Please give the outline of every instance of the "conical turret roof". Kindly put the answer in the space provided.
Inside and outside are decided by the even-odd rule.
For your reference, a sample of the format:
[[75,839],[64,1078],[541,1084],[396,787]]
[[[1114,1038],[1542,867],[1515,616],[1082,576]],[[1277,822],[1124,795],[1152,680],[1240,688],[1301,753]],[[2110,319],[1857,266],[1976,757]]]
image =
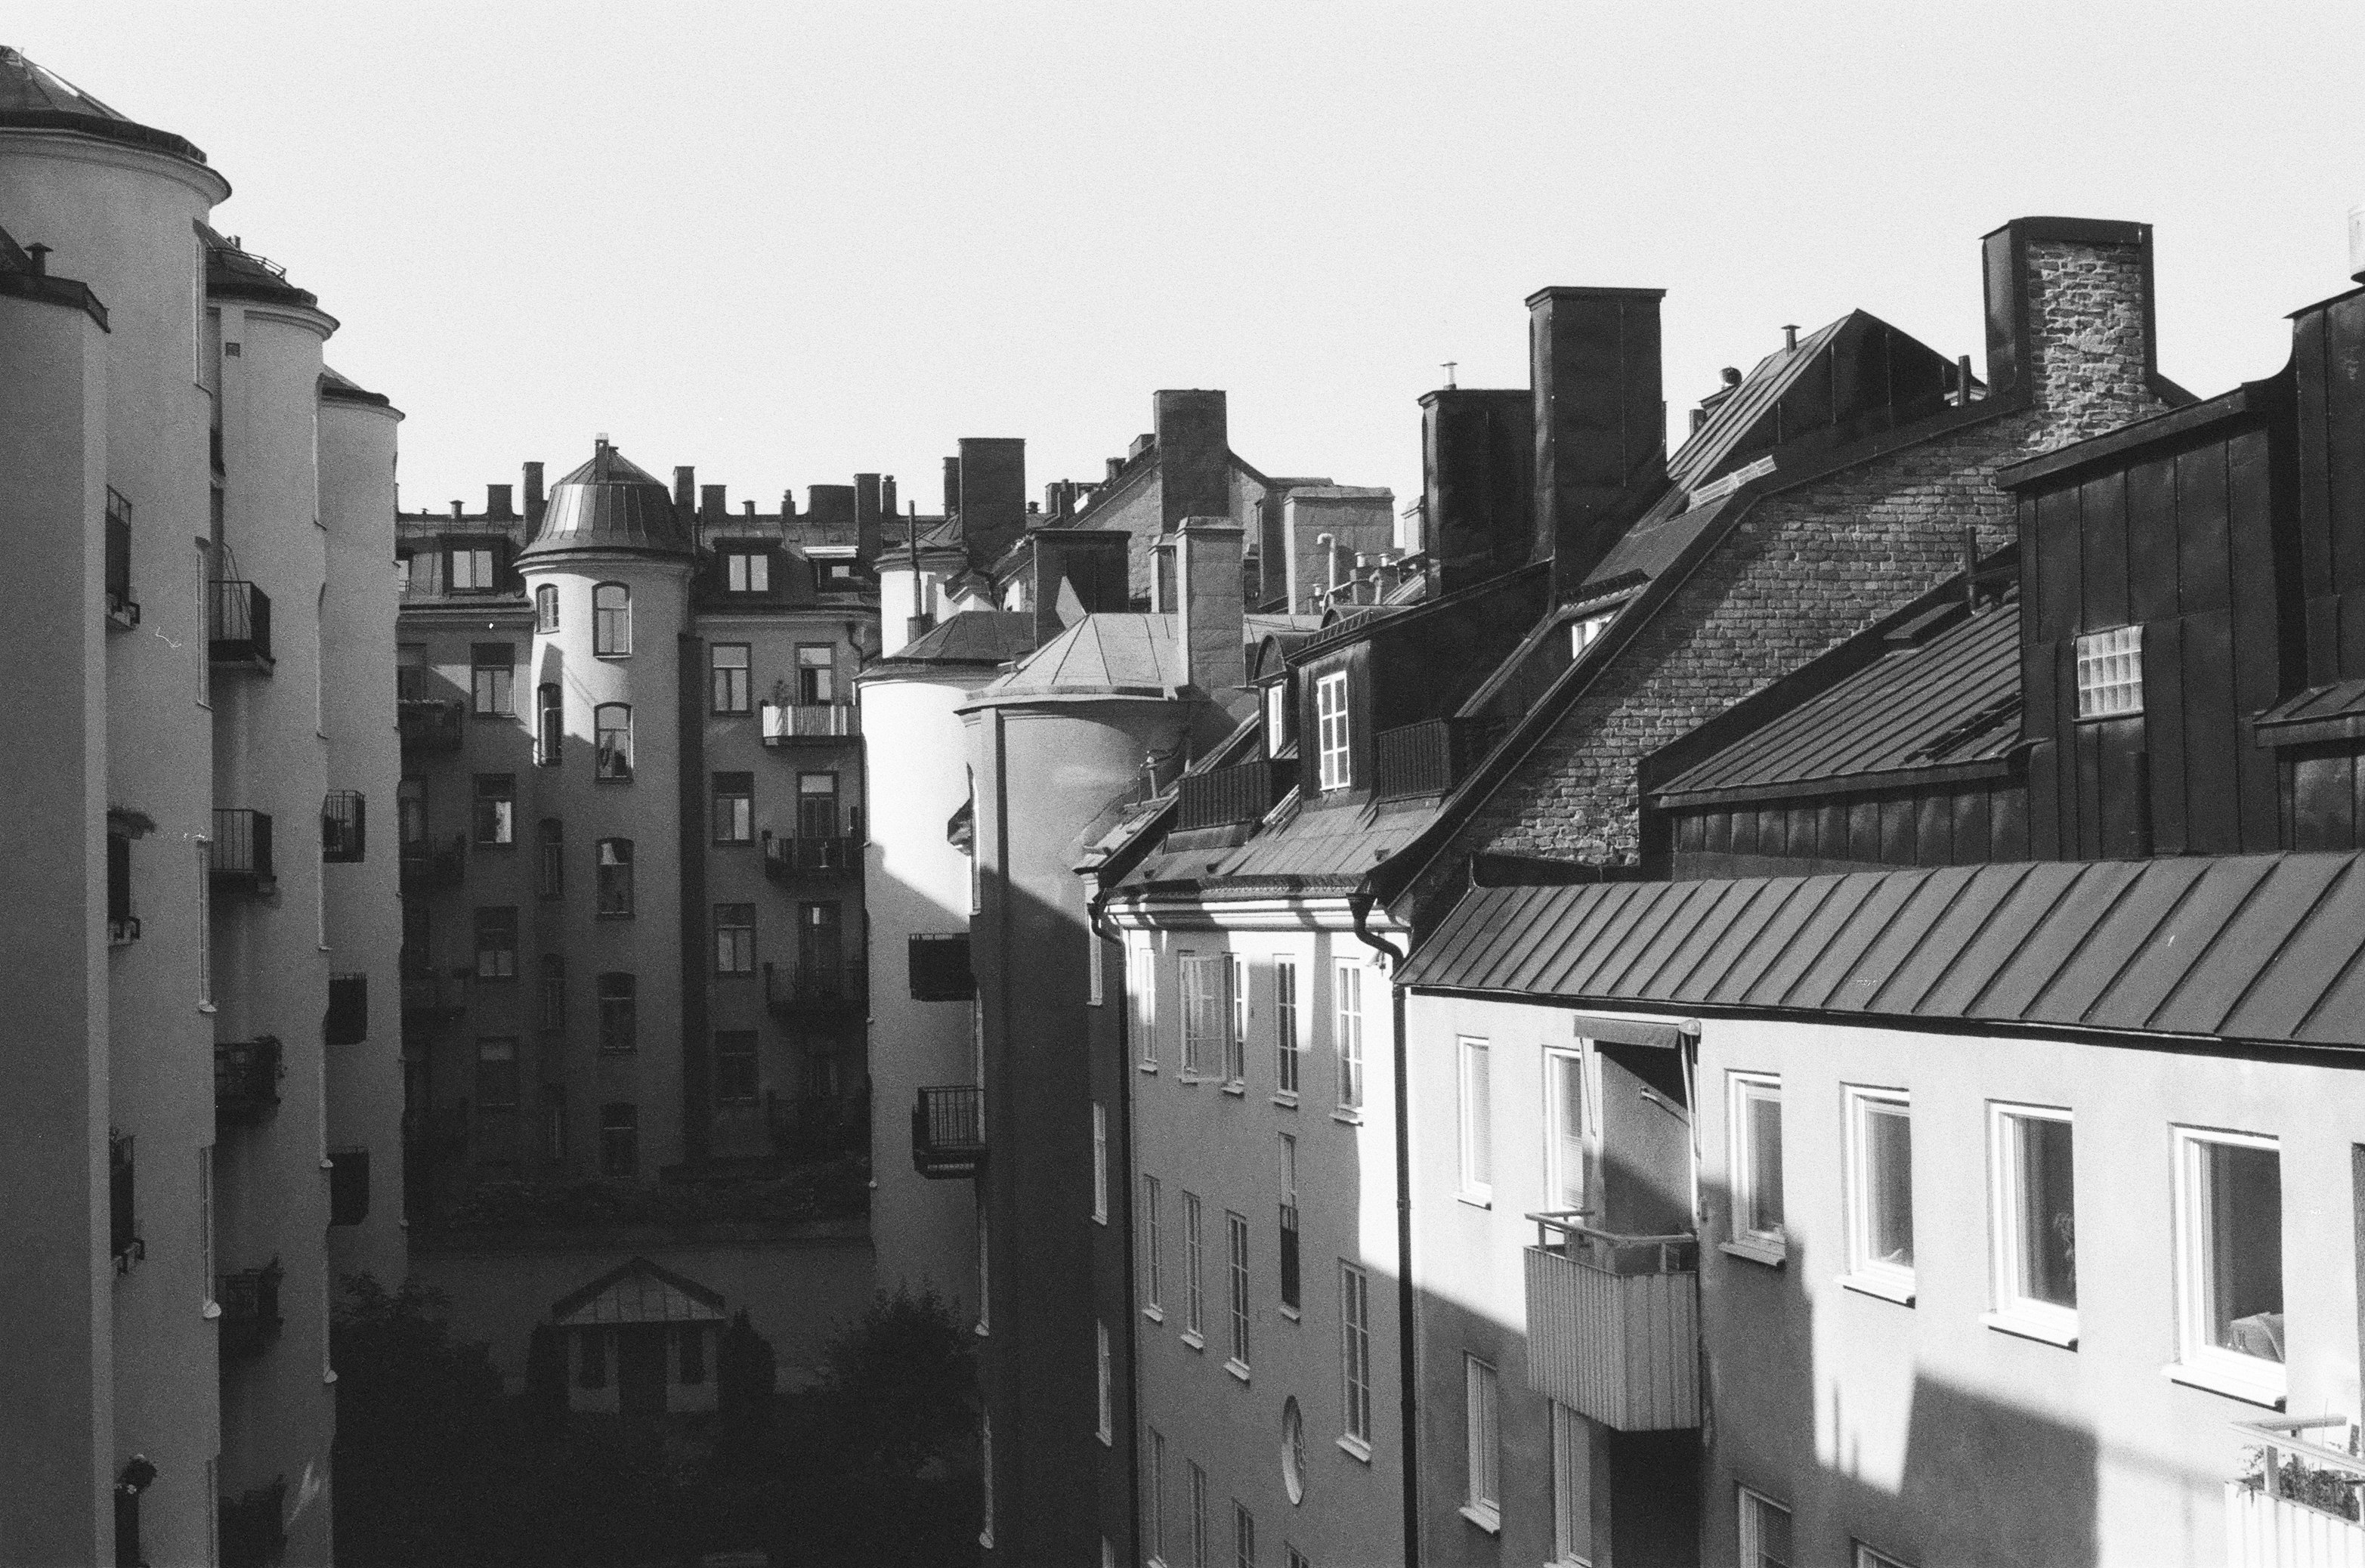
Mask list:
[[601,437],[591,459],[559,480],[553,487],[540,531],[520,554],[520,560],[590,552],[692,556],[694,544],[662,483],[634,465]]
[[0,44],[0,128],[70,130],[155,150],[201,164],[207,162],[204,152],[181,136],[136,122],[11,48]]

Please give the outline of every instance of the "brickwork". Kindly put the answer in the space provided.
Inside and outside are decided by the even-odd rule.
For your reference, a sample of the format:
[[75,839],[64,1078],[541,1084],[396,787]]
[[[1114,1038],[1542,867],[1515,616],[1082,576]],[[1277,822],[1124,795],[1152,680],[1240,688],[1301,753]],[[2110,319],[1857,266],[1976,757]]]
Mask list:
[[2139,247],[2034,242],[2028,247],[2028,264],[2032,274],[2030,339],[2036,405],[2053,415],[2048,434],[2032,453],[2102,433],[2158,407],[2145,381],[2147,367],[2142,252]]

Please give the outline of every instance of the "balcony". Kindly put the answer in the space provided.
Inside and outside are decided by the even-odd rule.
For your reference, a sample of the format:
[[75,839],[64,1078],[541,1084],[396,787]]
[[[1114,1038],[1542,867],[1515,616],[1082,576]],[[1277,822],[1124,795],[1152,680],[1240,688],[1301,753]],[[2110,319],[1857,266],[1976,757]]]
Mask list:
[[330,977],[328,1002],[323,1023],[324,1043],[332,1046],[361,1044],[366,1039],[368,1024],[368,976],[365,972],[336,973]]
[[403,697],[398,700],[398,724],[400,747],[406,753],[414,754],[458,751],[462,747],[464,733],[464,704],[458,700]]
[[958,1179],[974,1177],[982,1171],[987,1155],[982,1128],[983,1114],[981,1088],[974,1086],[955,1085],[918,1088],[912,1114],[912,1159],[916,1172],[928,1179]]
[[785,1019],[862,1014],[867,1000],[866,968],[857,958],[833,961],[806,961],[783,973],[768,962],[764,967],[767,1006],[773,1014]]
[[758,706],[762,744],[769,748],[844,740],[859,736],[859,709],[846,703],[782,703],[765,701]]
[[2351,1426],[2344,1417],[2233,1423],[2251,1444],[2252,1471],[2226,1484],[2227,1562],[2231,1568],[2365,1568],[2365,1523],[2360,1523],[2359,1487],[2365,1485],[2365,1460],[2306,1434],[2337,1428],[2344,1440]]
[[130,504],[110,487],[107,493],[107,506],[105,525],[105,593],[106,622],[110,629],[129,630],[140,622],[140,606],[132,597],[130,565],[131,552]]
[[224,1361],[249,1359],[260,1354],[282,1328],[278,1289],[284,1272],[276,1258],[266,1267],[221,1275],[217,1278],[220,1357]]
[[247,1125],[257,1121],[280,1103],[278,1082],[284,1072],[281,1044],[277,1038],[267,1035],[244,1042],[218,1042],[214,1047],[215,1103],[219,1121]]
[[275,886],[273,853],[273,819],[269,813],[247,809],[217,809],[212,812],[212,836],[208,850],[209,873],[213,884],[237,887],[256,894],[268,894]]
[[465,873],[466,835],[460,833],[440,846],[432,840],[416,840],[401,845],[399,856],[399,884],[404,894],[439,890],[460,886]]
[[822,876],[835,876],[857,872],[861,867],[862,841],[855,835],[781,837],[767,835],[763,842],[766,874],[773,879],[783,882]]
[[360,863],[365,859],[365,797],[358,790],[330,790],[324,797],[321,812],[322,857],[324,863]]
[[1180,831],[1253,823],[1261,819],[1295,782],[1297,764],[1295,759],[1261,759],[1181,778],[1176,829]]
[[275,665],[271,631],[271,604],[268,595],[252,583],[235,579],[215,579],[210,585],[209,656],[212,663],[270,674]]
[[1373,796],[1380,801],[1450,793],[1493,745],[1500,731],[1500,722],[1493,718],[1439,718],[1377,733],[1373,742]]
[[431,1033],[457,1021],[466,1010],[458,982],[434,975],[406,975],[402,981],[402,1025],[406,1035]]
[[1525,1251],[1530,1385],[1618,1431],[1692,1429],[1701,1424],[1698,1335],[1697,1239],[1689,1234],[1635,1236],[1599,1231],[1577,1222],[1577,1211],[1528,1215],[1539,1226],[1539,1243]]

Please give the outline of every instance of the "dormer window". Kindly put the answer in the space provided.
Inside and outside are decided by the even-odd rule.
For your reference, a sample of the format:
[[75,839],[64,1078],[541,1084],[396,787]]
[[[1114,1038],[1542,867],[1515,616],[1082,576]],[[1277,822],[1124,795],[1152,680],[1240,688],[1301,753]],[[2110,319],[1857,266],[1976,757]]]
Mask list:
[[1347,790],[1352,785],[1350,717],[1348,704],[1347,674],[1342,671],[1320,677],[1316,688],[1319,789],[1325,792]]
[[2077,717],[2082,721],[2140,715],[2144,710],[2141,626],[2134,625],[2081,634],[2076,640]]
[[724,557],[728,592],[736,594],[765,593],[769,591],[769,556],[765,552],[726,552]]
[[1263,710],[1266,756],[1277,757],[1288,744],[1289,686],[1285,678],[1274,682],[1264,689]]
[[498,587],[495,573],[496,551],[490,544],[454,544],[448,549],[447,582],[451,592],[493,592]]
[[1604,633],[1617,613],[1613,610],[1585,616],[1571,622],[1571,655],[1573,659],[1579,657]]

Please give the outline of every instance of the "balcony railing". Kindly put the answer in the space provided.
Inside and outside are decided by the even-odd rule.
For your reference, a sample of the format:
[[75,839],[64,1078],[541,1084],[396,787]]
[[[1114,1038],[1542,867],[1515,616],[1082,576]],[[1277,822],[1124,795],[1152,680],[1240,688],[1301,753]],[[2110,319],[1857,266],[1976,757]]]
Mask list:
[[241,886],[255,891],[268,891],[275,880],[273,854],[273,819],[269,813],[244,808],[217,809],[212,813],[213,831],[208,854],[209,872],[214,882]]
[[1579,1210],[1528,1215],[1539,1226],[1539,1242],[1525,1252],[1530,1385],[1618,1431],[1696,1428],[1700,1423],[1697,1241],[1691,1234],[1637,1236],[1600,1231],[1578,1222]]
[[867,968],[857,957],[830,961],[807,961],[785,970],[765,964],[767,1005],[774,1014],[784,1017],[858,1010],[867,1000]]
[[251,667],[267,675],[274,666],[270,600],[267,594],[252,583],[235,579],[215,579],[210,586],[209,655],[212,662]]
[[282,1327],[278,1291],[284,1271],[276,1257],[265,1267],[218,1276],[217,1285],[221,1358],[226,1361],[247,1359],[260,1353]]
[[415,753],[456,751],[462,747],[464,732],[464,704],[456,700],[404,697],[398,700],[398,723],[400,745],[404,750]]
[[129,629],[140,623],[140,607],[132,597],[130,564],[131,553],[131,527],[129,503],[110,488],[105,527],[105,594],[107,622],[117,629]]
[[328,1002],[323,1023],[324,1043],[332,1046],[362,1044],[367,1037],[368,1019],[368,976],[365,972],[336,973],[330,977]]
[[430,891],[459,886],[465,874],[466,835],[461,833],[440,846],[432,840],[416,840],[401,845],[399,857],[399,881],[403,892]]
[[912,1156],[915,1171],[929,1179],[956,1179],[975,1176],[983,1169],[987,1155],[983,1131],[982,1091],[978,1086],[956,1085],[918,1088],[912,1114]]
[[282,1045],[276,1037],[265,1035],[245,1042],[218,1042],[213,1047],[217,1117],[227,1122],[252,1123],[280,1103],[278,1085],[283,1073]]
[[[2253,1445],[2251,1472],[2226,1484],[2227,1562],[2232,1568],[2359,1568],[2365,1563],[2365,1523],[2360,1523],[2359,1487],[2365,1487],[2365,1459],[2345,1451],[2350,1423],[2341,1416],[2233,1423]],[[2344,1444],[2338,1448],[2302,1433],[2326,1433],[2337,1428]]]
[[1375,799],[1385,800],[1448,793],[1465,777],[1499,734],[1500,722],[1490,717],[1436,719],[1378,733],[1373,740],[1373,783]]
[[758,707],[762,743],[768,747],[851,738],[860,734],[859,710],[850,703],[782,703],[765,701]]
[[1261,758],[1197,775],[1186,775],[1180,780],[1176,826],[1178,831],[1253,823],[1261,819],[1295,782],[1296,760]]
[[459,982],[435,975],[406,975],[402,981],[403,1028],[407,1034],[433,1031],[457,1020],[465,1011]]
[[764,841],[765,870],[774,880],[785,881],[815,876],[850,873],[860,869],[862,843],[858,836],[846,835],[784,837],[768,835]]
[[324,863],[358,863],[365,859],[365,797],[358,790],[331,790],[324,797],[321,812],[322,853]]

